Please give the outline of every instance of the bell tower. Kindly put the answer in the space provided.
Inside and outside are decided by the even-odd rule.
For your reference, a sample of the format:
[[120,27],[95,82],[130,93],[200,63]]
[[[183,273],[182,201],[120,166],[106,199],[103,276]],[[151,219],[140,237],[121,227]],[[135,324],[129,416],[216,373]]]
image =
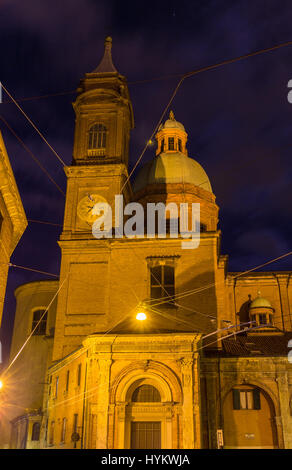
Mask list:
[[115,196],[123,194],[125,205],[132,197],[130,182],[128,180],[128,155],[130,131],[133,127],[133,113],[126,78],[118,73],[112,61],[111,53],[112,39],[108,37],[105,41],[104,55],[98,67],[92,73],[87,73],[81,81],[77,91],[78,95],[73,105],[76,117],[72,165],[64,168],[67,178],[67,188],[63,229],[59,242],[62,254],[60,276],[60,291],[58,295],[58,302],[53,356],[54,360],[59,359],[79,347],[83,339],[88,335],[107,326],[109,309],[107,293],[110,280],[109,272],[110,256],[107,239],[97,240],[92,233],[92,224],[97,217],[92,210],[96,202],[106,202],[112,207],[113,228],[115,224]]
[[133,126],[133,112],[128,90],[126,78],[118,73],[112,61],[111,51],[112,45],[112,39],[108,36],[105,41],[105,48],[104,55],[98,67],[91,73],[87,73],[81,81],[77,90],[78,96],[73,105],[76,116],[75,136],[74,141],[73,161],[75,165],[99,165],[111,163],[124,163],[127,167],[130,131]]
[[91,232],[94,216],[90,211],[96,202],[106,202],[114,209],[115,195],[123,194],[125,203],[131,198],[131,189],[128,180],[128,160],[130,131],[134,125],[132,105],[130,99],[126,78],[118,73],[112,61],[111,51],[112,45],[112,38],[106,37],[104,55],[98,67],[92,73],[87,73],[81,81],[77,90],[78,95],[73,105],[76,117],[72,165],[65,168],[67,179],[67,191],[63,233],[61,238],[69,238],[81,232]]

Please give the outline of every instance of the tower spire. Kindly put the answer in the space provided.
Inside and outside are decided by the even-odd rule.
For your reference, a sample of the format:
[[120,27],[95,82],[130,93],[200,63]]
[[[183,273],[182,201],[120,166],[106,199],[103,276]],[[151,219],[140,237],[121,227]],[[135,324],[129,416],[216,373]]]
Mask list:
[[108,36],[105,40],[105,44],[104,42],[105,48],[103,57],[98,67],[91,73],[117,73],[117,71],[114,65],[113,65],[111,52],[112,44],[112,38]]

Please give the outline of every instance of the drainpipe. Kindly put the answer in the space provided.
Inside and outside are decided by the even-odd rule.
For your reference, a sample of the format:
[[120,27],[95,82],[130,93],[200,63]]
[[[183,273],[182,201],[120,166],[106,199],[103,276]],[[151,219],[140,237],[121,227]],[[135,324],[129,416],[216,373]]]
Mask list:
[[84,443],[86,443],[85,424],[85,407],[87,408],[86,394],[87,376],[87,372],[88,354],[88,350],[87,352],[87,357],[85,369],[85,378],[84,389],[83,406],[82,425],[82,430],[81,445],[81,449],[85,448],[84,447]]
[[[222,405],[221,386],[221,371],[220,367],[221,359],[219,356],[218,361],[218,378],[219,394],[218,392],[219,398],[219,429],[222,429],[222,433],[223,431],[223,420],[222,409]],[[224,436],[223,434],[223,438],[224,440]],[[224,446],[223,447],[224,449]]]

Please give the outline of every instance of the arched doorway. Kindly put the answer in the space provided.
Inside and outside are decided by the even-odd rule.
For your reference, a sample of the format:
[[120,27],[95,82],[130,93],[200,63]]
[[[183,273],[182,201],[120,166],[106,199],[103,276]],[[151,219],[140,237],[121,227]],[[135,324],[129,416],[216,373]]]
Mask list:
[[275,411],[273,401],[265,391],[258,387],[247,384],[235,385],[227,394],[224,400],[223,405],[224,439],[224,448],[278,448],[277,432],[275,421]]
[[[133,449],[161,449],[161,420],[149,421],[150,420],[142,421],[138,421],[131,419],[131,442],[130,447]],[[160,392],[153,385],[147,384],[142,384],[137,387],[132,394],[131,405],[131,415],[135,417],[139,412],[138,407],[142,404],[147,407],[153,403],[161,403],[161,399]]]
[[132,364],[123,370],[117,378],[111,392],[110,400],[112,412],[109,422],[110,429],[109,440],[109,447],[121,449],[137,448],[164,449],[179,448],[179,443],[181,423],[181,417],[182,397],[180,385],[176,377],[170,369],[159,363],[150,361],[146,364],[141,362]]
[[125,447],[136,449],[159,449],[171,446],[172,430],[172,407],[170,406],[171,400],[165,395],[165,391],[157,378],[147,376],[136,380],[132,383],[127,392],[127,403],[125,411]]

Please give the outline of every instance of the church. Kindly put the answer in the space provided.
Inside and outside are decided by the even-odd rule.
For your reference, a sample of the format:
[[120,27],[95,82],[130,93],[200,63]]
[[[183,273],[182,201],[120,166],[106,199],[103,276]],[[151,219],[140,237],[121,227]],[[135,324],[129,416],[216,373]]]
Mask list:
[[[11,401],[16,405],[10,412],[11,439],[2,445],[10,448],[95,449],[259,449],[292,448],[292,364],[288,361],[289,343],[292,338],[292,292],[291,271],[249,271],[242,273],[228,271],[228,256],[221,254],[221,233],[217,226],[219,209],[208,177],[202,166],[189,154],[183,116],[177,116],[171,111],[156,132],[156,149],[151,160],[140,167],[130,182],[128,165],[130,133],[134,126],[133,111],[126,78],[115,69],[111,54],[112,38],[106,38],[103,58],[97,68],[81,79],[73,105],[76,117],[72,165],[64,168],[67,178],[67,186],[63,228],[58,242],[61,250],[60,280],[31,282],[20,286],[15,291],[16,311],[11,353],[12,359],[32,331],[32,337],[12,368],[11,379]],[[96,219],[93,208],[97,202],[107,202],[113,209],[116,195],[122,195],[125,204],[136,201],[146,209],[148,203],[200,204],[200,244],[194,249],[184,249],[181,238],[170,237],[171,219],[166,220],[166,236],[95,238],[92,233],[92,225]]]

